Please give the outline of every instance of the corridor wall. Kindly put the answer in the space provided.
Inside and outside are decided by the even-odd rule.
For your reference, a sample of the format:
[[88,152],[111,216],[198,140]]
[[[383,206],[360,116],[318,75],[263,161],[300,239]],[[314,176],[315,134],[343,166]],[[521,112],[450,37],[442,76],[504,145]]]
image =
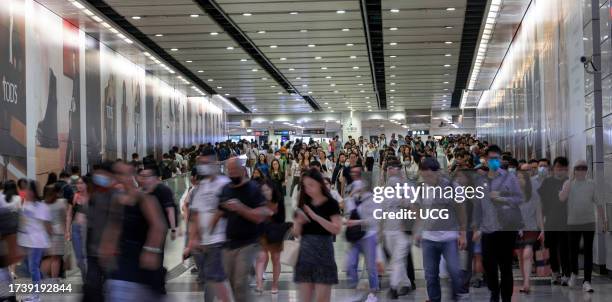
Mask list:
[[2,78],[0,110],[0,180],[25,177],[43,180],[49,172],[59,172],[72,166],[80,166],[84,171],[104,159],[128,159],[134,151],[142,155],[153,154],[158,158],[172,146],[184,146],[223,139],[225,134],[209,129],[224,129],[225,113],[210,102],[209,97],[188,98],[186,93],[172,83],[167,83],[145,69],[143,57],[139,64],[128,59],[33,0],[5,0],[0,7],[0,74]]

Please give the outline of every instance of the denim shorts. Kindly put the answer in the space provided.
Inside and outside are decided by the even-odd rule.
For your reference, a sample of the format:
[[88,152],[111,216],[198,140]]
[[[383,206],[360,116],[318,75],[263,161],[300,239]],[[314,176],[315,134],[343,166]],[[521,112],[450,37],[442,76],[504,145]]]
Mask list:
[[215,282],[224,282],[227,278],[227,277],[224,271],[222,257],[222,245],[220,244],[201,246],[198,252],[194,255],[196,260],[199,271],[199,276],[200,280],[204,281]]

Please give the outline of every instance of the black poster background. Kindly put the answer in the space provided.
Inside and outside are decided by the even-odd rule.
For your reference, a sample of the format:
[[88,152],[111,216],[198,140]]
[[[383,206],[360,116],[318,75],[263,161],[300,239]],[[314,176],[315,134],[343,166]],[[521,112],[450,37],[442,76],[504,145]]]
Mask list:
[[2,159],[0,163],[0,181],[9,178],[13,179],[19,176],[9,172],[8,166],[12,166],[25,176],[27,170],[26,153],[26,114],[25,45],[25,24],[23,14],[18,13],[17,9],[24,6],[24,0],[2,1],[0,8],[0,124],[0,155]]
[[71,166],[81,166],[81,136],[80,113],[80,60],[78,43],[74,41],[66,40],[70,37],[78,37],[79,30],[68,22],[64,20],[64,31],[65,35],[64,39],[63,62],[64,69],[63,71],[64,75],[72,79],[73,83],[72,95],[70,100],[69,125],[65,158],[65,170],[68,172]]

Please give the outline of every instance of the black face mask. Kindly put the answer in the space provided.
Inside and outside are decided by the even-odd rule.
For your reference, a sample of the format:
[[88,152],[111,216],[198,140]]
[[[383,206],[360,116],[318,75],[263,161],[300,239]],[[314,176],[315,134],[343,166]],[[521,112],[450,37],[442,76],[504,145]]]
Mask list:
[[242,181],[242,177],[232,177],[230,178],[233,184],[237,185],[241,183]]

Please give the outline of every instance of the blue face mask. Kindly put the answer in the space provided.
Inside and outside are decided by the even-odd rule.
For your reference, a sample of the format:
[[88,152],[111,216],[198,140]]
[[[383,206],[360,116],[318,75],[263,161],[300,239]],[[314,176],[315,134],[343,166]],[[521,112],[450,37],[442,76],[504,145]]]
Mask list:
[[499,159],[495,158],[493,159],[489,159],[488,162],[488,167],[493,171],[497,171],[501,166],[501,161]]
[[92,178],[93,181],[96,185],[107,188],[108,187],[111,185],[111,180],[110,178],[100,174],[94,174]]

